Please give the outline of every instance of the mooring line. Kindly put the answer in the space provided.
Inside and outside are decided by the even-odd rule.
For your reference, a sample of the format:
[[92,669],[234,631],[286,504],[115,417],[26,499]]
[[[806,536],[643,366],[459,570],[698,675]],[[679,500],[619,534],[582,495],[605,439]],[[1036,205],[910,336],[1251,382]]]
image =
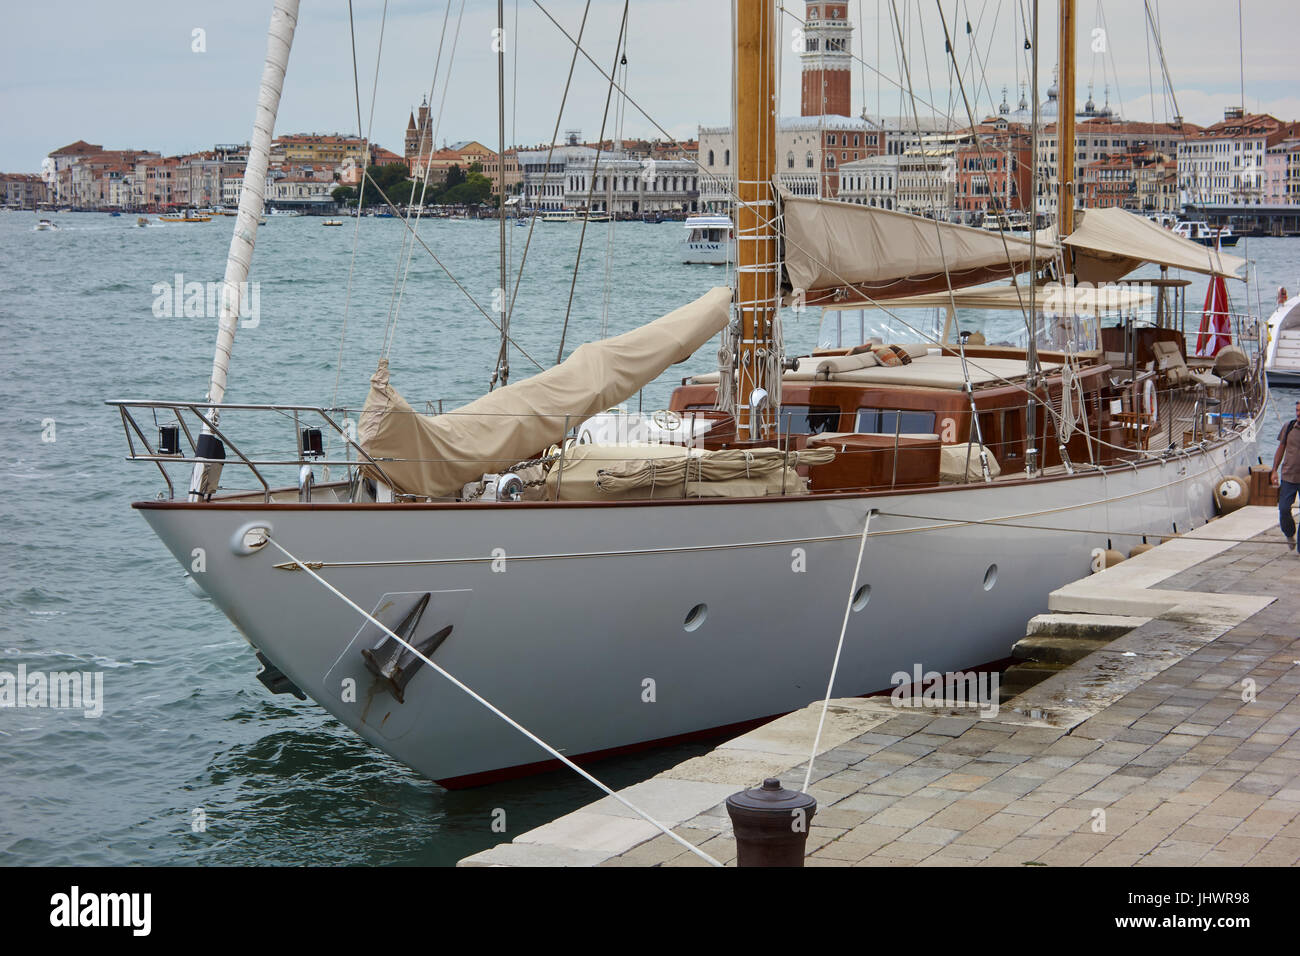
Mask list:
[[580,767],[569,758],[544,741],[433,661],[411,644],[386,626],[321,577],[268,534],[266,540],[334,595],[416,656],[420,660],[447,680],[585,779],[650,823],[662,832],[711,865],[721,867],[721,863],[630,802]]
[[840,659],[848,622],[857,589],[857,583],[868,537],[872,516],[876,513],[875,509],[869,509],[866,516],[862,533],[860,537],[860,544],[839,639],[828,683],[827,691],[814,740],[802,789],[806,794],[810,785],[814,761],[819,745]]

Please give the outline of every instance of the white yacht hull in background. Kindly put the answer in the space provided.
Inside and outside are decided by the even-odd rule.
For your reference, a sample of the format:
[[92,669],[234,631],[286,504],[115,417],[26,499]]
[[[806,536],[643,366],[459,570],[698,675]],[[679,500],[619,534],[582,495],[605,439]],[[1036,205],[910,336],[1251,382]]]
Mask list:
[[1270,385],[1300,386],[1300,298],[1296,298],[1278,307],[1268,321],[1269,337],[1265,366],[1265,371]]
[[[424,775],[456,788],[551,767],[544,752],[426,666],[414,672],[401,703],[368,672],[361,653],[383,635],[303,571],[276,568],[288,562],[271,544],[247,556],[231,548],[242,527],[268,524],[275,539],[362,607],[394,629],[426,593],[432,595],[415,634],[416,643],[448,625],[453,629],[431,658],[571,758],[610,753],[793,711],[824,695],[866,513],[876,508],[858,584],[870,586],[868,602],[851,616],[834,696],[860,695],[888,688],[896,671],[954,671],[1005,658],[1031,616],[1045,609],[1049,591],[1087,574],[1094,548],[1130,549],[1142,534],[1166,534],[1203,524],[1212,514],[1214,487],[1224,474],[1242,473],[1254,459],[1253,430],[1212,449],[1055,480],[965,485],[913,493],[672,502],[349,505],[145,502],[135,505],[188,571],[202,547],[206,569],[192,577],[249,640],[300,689],[361,736]],[[1009,522],[1034,528],[946,523],[950,520]]]

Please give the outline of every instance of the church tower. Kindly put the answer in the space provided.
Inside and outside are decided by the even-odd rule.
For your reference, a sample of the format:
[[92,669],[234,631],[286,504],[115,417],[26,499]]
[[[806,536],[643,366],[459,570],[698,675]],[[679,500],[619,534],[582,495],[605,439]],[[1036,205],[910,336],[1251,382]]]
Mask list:
[[802,77],[801,114],[805,116],[832,115],[851,117],[851,40],[853,28],[847,17],[848,0],[810,0],[806,4],[806,21],[804,29],[804,48],[801,54]]
[[[426,95],[418,111],[418,126],[415,113],[411,114],[405,136],[404,157],[413,174],[418,166],[422,164],[434,147],[431,141],[432,130],[430,122],[429,109]],[[421,152],[421,140],[425,149]]]

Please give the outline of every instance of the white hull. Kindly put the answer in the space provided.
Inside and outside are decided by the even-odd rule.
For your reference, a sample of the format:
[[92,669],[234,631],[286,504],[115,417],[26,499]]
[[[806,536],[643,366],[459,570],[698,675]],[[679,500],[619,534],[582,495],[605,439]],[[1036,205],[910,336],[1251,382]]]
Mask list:
[[[534,769],[547,755],[427,667],[415,672],[401,705],[366,671],[360,651],[382,636],[302,571],[275,569],[286,559],[270,545],[247,557],[232,552],[231,535],[250,522],[270,524],[275,540],[306,562],[325,562],[324,578],[393,629],[425,592],[434,593],[417,633],[417,641],[450,623],[454,629],[432,658],[549,743],[574,757],[621,749],[792,711],[824,695],[865,514],[876,508],[859,582],[871,586],[869,603],[851,616],[835,696],[860,695],[889,687],[896,670],[956,670],[1004,658],[1053,589],[1088,573],[1093,548],[1129,549],[1143,532],[1161,534],[1200,525],[1211,516],[1214,485],[1223,474],[1245,472],[1255,444],[1239,436],[1212,451],[1065,478],[880,495],[602,504],[308,505],[141,503],[137,507],[188,571],[196,548],[205,550],[206,571],[193,576],[238,628],[305,693],[370,742],[432,779],[463,786]],[[935,522],[891,515],[1004,521],[1087,533],[972,524],[903,533]],[[683,621],[697,604],[708,605],[704,623],[688,633]],[[346,678],[355,680],[356,702],[343,699]],[[996,563],[996,583],[986,591],[986,570]],[[654,703],[643,701],[647,679],[654,681]],[[807,571],[794,571],[802,548]]]
[[736,244],[734,240],[723,242],[682,240],[681,245],[682,262],[688,264],[725,264],[736,261]]
[[1269,319],[1269,341],[1265,365],[1265,369],[1270,385],[1300,385],[1300,298],[1291,300],[1278,308]]

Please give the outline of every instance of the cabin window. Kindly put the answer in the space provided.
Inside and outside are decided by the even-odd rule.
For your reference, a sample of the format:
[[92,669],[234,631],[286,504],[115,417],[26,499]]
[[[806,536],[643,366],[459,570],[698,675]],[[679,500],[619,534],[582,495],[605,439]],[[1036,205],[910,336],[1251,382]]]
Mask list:
[[861,407],[857,412],[855,431],[859,433],[890,434],[934,434],[935,413],[931,411],[920,411],[896,409]]
[[839,422],[840,409],[836,406],[782,405],[781,410],[781,430],[783,434],[821,434],[837,430]]

